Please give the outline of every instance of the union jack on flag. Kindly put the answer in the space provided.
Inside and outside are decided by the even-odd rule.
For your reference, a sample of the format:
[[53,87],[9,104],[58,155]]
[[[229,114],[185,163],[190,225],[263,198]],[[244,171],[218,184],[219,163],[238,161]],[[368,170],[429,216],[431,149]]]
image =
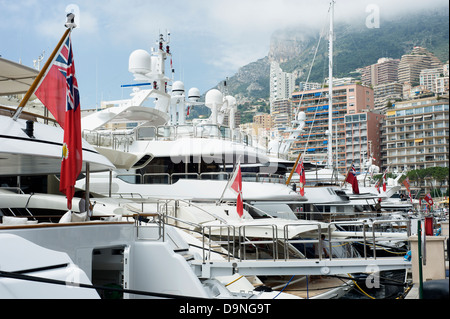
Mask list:
[[75,67],[73,59],[73,54],[70,34],[69,34],[63,45],[62,45],[51,66],[47,72],[35,93],[35,94],[50,111],[62,128],[64,128],[65,114],[67,110],[77,110],[80,104],[78,85],[75,75]]
[[58,66],[60,71],[66,79],[67,87],[67,100],[66,111],[71,110],[75,110],[79,107],[80,101],[79,96],[78,85],[77,80],[75,76],[75,69],[73,59],[72,45],[71,44],[70,38],[69,36],[55,62],[55,66]]

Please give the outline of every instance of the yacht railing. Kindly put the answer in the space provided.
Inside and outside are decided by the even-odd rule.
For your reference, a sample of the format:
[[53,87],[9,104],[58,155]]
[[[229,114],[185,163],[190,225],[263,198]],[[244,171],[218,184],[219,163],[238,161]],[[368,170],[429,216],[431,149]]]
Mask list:
[[[128,183],[135,184],[157,184],[170,185],[175,183],[181,179],[208,180],[228,180],[230,175],[228,172],[206,172],[204,173],[173,173],[171,174],[167,173],[125,174],[118,174],[117,177]],[[264,173],[242,173],[242,180],[249,182],[257,182],[276,183],[285,184],[286,177],[284,175]]]
[[129,146],[135,141],[140,140],[173,141],[183,137],[202,138],[212,138],[226,140],[244,144],[249,146],[253,146],[253,140],[251,136],[237,129],[232,130],[226,126],[215,124],[188,124],[184,125],[176,125],[152,126],[142,125],[134,129],[98,130],[83,130],[82,137],[92,145],[100,147],[111,147],[114,149],[122,149],[128,152]]

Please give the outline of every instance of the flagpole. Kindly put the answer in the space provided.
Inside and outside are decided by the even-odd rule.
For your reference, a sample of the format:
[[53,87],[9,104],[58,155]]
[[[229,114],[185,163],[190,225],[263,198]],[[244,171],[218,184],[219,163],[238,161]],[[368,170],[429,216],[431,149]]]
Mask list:
[[299,161],[301,156],[302,156],[302,153],[300,152],[292,169],[288,178],[286,182],[286,185],[289,185],[290,181],[297,166],[298,162]]
[[[347,172],[346,176],[341,186],[341,188],[344,186],[347,181],[346,181],[348,176],[351,169],[351,167]],[[353,163],[352,164],[353,166]]]
[[60,40],[50,56],[46,62],[46,63],[35,79],[18,106],[13,118],[16,121],[20,115],[22,113],[23,109],[33,93],[34,93],[38,85],[47,71],[47,70],[54,59],[60,48],[71,31],[74,28],[69,26]]
[[223,199],[225,193],[228,187],[230,182],[236,171],[240,165],[240,160],[241,156],[240,154],[237,162],[237,166],[236,164],[235,166],[230,178],[229,178],[225,187],[220,198],[219,197],[218,203],[221,203]]

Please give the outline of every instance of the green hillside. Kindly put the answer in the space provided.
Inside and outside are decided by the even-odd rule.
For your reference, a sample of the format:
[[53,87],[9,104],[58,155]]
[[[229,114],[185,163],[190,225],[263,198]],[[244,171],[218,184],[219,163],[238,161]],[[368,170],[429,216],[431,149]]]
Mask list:
[[[353,26],[346,24],[338,24],[335,28],[334,55],[333,59],[334,65],[333,73],[335,77],[355,76],[354,71],[359,68],[376,63],[380,57],[387,57],[400,59],[402,55],[409,53],[414,46],[421,46],[426,48],[444,62],[448,61],[449,57],[449,12],[432,13],[401,17],[394,21],[380,21],[380,28],[369,29],[364,26]],[[328,42],[323,40],[310,77],[310,82],[322,82],[324,78],[328,76]],[[310,50],[305,50],[304,54],[281,65],[284,71],[292,72],[298,69],[303,70],[304,77],[300,77],[300,81],[305,81],[309,67],[304,66],[312,60],[312,49],[317,45],[317,41],[310,44]]]

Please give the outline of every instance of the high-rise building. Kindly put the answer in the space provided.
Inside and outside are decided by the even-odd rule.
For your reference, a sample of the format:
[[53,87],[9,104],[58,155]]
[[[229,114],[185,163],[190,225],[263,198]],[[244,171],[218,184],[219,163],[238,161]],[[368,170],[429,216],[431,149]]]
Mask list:
[[447,60],[447,63],[443,65],[442,75],[436,78],[435,83],[436,93],[440,95],[445,94],[449,95],[449,64]]
[[287,73],[282,71],[282,70],[277,62],[272,62],[270,69],[270,99],[271,113],[272,111],[272,101],[279,100],[290,99],[291,95],[295,88],[295,76],[291,73]]
[[398,82],[398,68],[400,61],[399,59],[385,58],[379,58],[377,63],[365,67],[361,69],[361,79],[364,84],[370,85],[374,86],[387,83]]
[[272,118],[270,114],[264,113],[258,113],[254,115],[253,119],[253,123],[257,124],[260,128],[267,130],[270,130],[272,127]]
[[[328,137],[328,125],[329,109],[328,88],[323,88],[302,92],[293,92],[293,101],[294,105],[298,105],[301,99],[300,111],[306,112],[306,120],[303,137],[296,141],[291,148],[294,156],[300,152],[305,153],[306,159],[316,162],[327,163]],[[345,116],[351,114],[356,114],[370,110],[374,108],[374,97],[373,90],[369,87],[358,84],[351,84],[333,87],[333,130],[332,135],[333,139],[333,163],[337,163],[338,168],[340,172],[345,172],[347,168],[346,157],[346,139]]]
[[346,166],[350,168],[353,163],[357,170],[363,171],[368,168],[363,166],[365,162],[370,157],[374,158],[373,164],[379,166],[381,163],[381,128],[384,115],[378,113],[368,112],[362,112],[364,113],[351,114],[345,116],[345,127],[346,149]]
[[292,103],[290,99],[277,99],[272,101],[272,111],[271,109],[272,126],[280,131],[284,131],[287,128],[291,126],[291,121],[293,120],[293,116]]
[[383,127],[382,144],[383,148],[382,153],[382,167],[390,166],[390,170],[397,171],[421,169],[437,166],[445,167],[449,167],[449,103],[448,98],[443,98],[430,97],[397,102],[392,110],[387,111]]
[[397,101],[402,99],[403,92],[403,88],[402,84],[395,82],[391,82],[389,83],[385,83],[376,85],[373,87],[374,93],[374,106],[376,110],[380,112],[384,112],[389,102],[394,103]]
[[419,77],[419,81],[420,85],[425,87],[425,88],[431,92],[436,92],[436,79],[443,75],[443,67],[438,67],[440,68],[426,69],[421,70]]
[[441,67],[442,63],[439,59],[426,49],[421,47],[414,47],[411,53],[406,55],[403,55],[400,61],[398,68],[398,82],[402,84],[406,82],[412,84],[410,85],[415,86],[419,84],[419,78],[421,70],[426,69],[431,69]]

